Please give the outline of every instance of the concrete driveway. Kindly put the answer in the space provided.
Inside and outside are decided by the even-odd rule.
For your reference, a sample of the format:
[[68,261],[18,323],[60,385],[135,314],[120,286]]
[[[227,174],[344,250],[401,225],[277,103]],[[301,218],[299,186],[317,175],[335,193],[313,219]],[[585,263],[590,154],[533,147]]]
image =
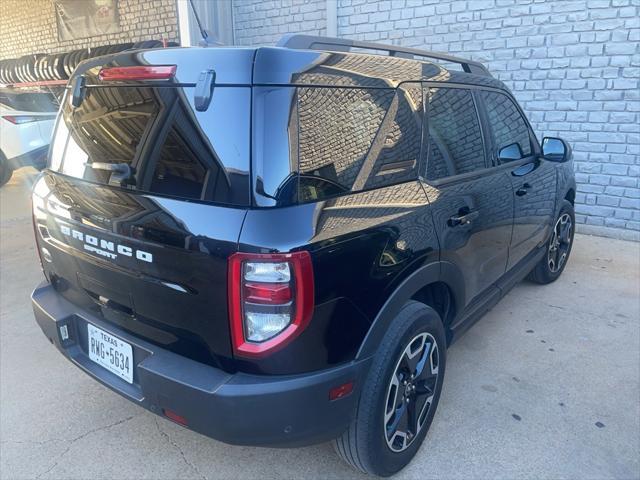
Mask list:
[[[569,265],[560,281],[545,287],[521,283],[449,350],[447,373],[440,406],[426,441],[414,461],[396,478],[595,478],[640,478],[640,325],[640,244],[578,235]],[[57,352],[42,335],[33,318],[28,293],[42,278],[32,237],[28,188],[34,177],[33,170],[21,170],[0,192],[0,293],[0,477],[5,478],[92,478],[163,479],[192,478],[365,478],[346,467],[336,457],[330,443],[296,450],[231,447],[196,434],[136,407],[82,373]]]

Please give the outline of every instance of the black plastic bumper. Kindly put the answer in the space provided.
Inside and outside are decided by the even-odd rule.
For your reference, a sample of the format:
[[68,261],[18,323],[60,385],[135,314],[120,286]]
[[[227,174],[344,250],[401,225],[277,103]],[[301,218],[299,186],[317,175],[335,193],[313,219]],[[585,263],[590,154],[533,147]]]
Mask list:
[[[185,418],[188,428],[213,438],[230,444],[284,447],[309,445],[329,440],[338,436],[343,432],[354,414],[360,387],[369,366],[369,359],[314,373],[291,376],[261,376],[239,373],[231,374],[175,354],[132,336],[68,302],[46,281],[33,291],[32,300],[36,320],[47,337],[70,360],[90,375],[113,390],[150,411],[161,415],[165,408]],[[91,361],[87,353],[87,323],[93,324],[132,345],[135,368],[132,385]],[[350,395],[334,401],[329,401],[329,390],[350,381],[354,381],[354,390]],[[62,341],[60,328],[67,325],[68,340]]]

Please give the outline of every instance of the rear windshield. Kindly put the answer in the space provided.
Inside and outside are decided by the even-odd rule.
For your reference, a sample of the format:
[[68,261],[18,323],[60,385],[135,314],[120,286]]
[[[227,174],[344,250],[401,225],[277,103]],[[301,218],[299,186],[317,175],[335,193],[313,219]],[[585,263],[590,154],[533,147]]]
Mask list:
[[26,92],[22,93],[14,92],[9,92],[5,90],[0,90],[0,104],[14,110],[30,112],[57,112],[58,108],[58,102],[53,94],[46,92]]
[[50,168],[63,174],[88,181],[116,187],[185,199],[244,206],[249,205],[249,151],[250,87],[216,87],[209,108],[203,112],[196,111],[193,102],[194,88],[170,87],[157,88],[142,86],[128,87],[88,87],[85,98],[79,107],[73,108],[68,100],[64,102],[51,149]]

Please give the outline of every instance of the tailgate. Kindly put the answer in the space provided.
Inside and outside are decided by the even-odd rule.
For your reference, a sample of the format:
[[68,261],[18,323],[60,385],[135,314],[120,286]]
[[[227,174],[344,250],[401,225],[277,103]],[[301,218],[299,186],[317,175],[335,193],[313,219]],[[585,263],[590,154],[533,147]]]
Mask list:
[[[250,86],[223,80],[244,80],[240,66],[236,65],[236,77],[219,74],[207,109],[199,110],[193,105],[199,70],[214,69],[229,56],[225,49],[218,52],[175,49],[117,56],[97,67],[93,62],[75,74],[84,74],[87,86],[80,106],[72,107],[68,92],[58,119],[50,153],[49,167],[34,186],[34,222],[45,273],[65,298],[140,337],[189,358],[219,366],[231,355],[227,310],[227,257],[237,249],[237,241],[250,198],[249,181]],[[175,77],[164,81],[100,82],[97,76],[102,67],[146,64],[177,65]],[[251,62],[246,65],[250,79]]]

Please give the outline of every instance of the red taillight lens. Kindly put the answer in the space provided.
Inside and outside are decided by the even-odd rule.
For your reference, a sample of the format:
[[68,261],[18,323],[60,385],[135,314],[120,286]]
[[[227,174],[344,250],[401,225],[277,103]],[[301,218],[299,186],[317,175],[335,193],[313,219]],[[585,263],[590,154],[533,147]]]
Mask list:
[[282,348],[302,332],[309,323],[314,308],[314,285],[313,272],[310,254],[306,251],[283,254],[255,254],[237,253],[229,257],[228,289],[229,301],[229,314],[232,339],[235,355],[248,357],[260,357]]
[[292,294],[290,286],[288,284],[254,283],[244,283],[244,297],[248,302],[270,304],[284,304],[292,300]]
[[22,115],[18,116],[6,115],[1,117],[13,124],[17,125],[34,122],[39,120],[43,120],[53,118],[51,117],[46,117],[30,116]]
[[151,80],[166,80],[175,77],[176,65],[157,66],[136,66],[114,67],[106,67],[101,69],[99,73],[99,80],[104,81]]

